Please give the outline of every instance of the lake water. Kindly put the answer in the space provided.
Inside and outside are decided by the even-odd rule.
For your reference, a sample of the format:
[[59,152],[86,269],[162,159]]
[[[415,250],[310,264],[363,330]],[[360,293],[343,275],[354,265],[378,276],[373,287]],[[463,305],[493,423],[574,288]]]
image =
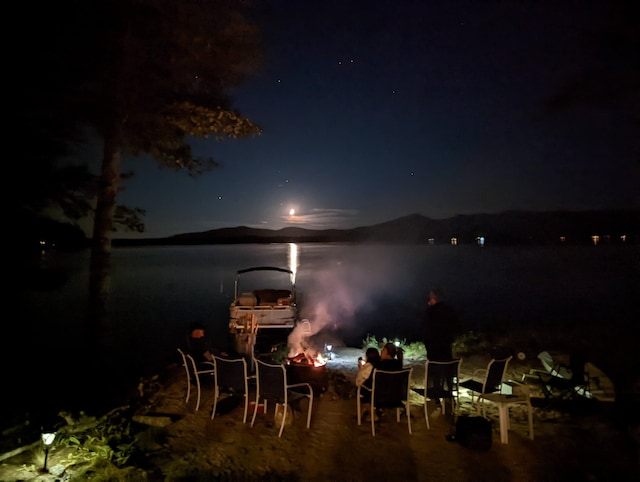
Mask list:
[[[368,333],[387,338],[418,339],[428,290],[440,286],[468,329],[504,333],[531,327],[540,333],[584,327],[606,326],[612,336],[621,336],[640,319],[640,247],[618,245],[541,247],[443,246],[438,245],[408,246],[321,244],[243,245],[115,248],[112,255],[113,269],[111,278],[110,325],[103,334],[99,360],[87,362],[83,354],[84,318],[88,288],[88,252],[45,254],[43,263],[64,273],[65,284],[52,290],[20,289],[19,321],[4,339],[6,351],[16,344],[40,355],[42,373],[35,375],[58,388],[73,383],[77,376],[90,381],[94,364],[96,373],[105,368],[104,357],[108,358],[109,384],[157,372],[159,367],[176,360],[176,348],[184,339],[185,328],[193,321],[203,321],[213,344],[228,348],[228,306],[232,298],[237,269],[266,265],[293,269],[303,317],[309,319],[316,328],[340,337],[348,345],[357,347]],[[17,384],[34,378],[33,367],[23,366],[30,372],[25,376],[19,363],[13,370]]]

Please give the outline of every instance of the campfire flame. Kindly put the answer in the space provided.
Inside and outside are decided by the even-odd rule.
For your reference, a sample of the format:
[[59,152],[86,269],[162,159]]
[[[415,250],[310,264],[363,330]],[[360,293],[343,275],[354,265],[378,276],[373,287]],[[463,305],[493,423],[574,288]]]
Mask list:
[[322,353],[311,348],[308,338],[314,334],[313,326],[308,320],[304,320],[290,333],[288,338],[289,354],[287,362],[289,364],[293,363],[310,365],[316,367],[321,367],[327,364],[327,360]]
[[321,353],[317,353],[313,356],[309,354],[304,352],[300,352],[291,357],[288,358],[288,364],[294,363],[311,365],[315,367],[320,367],[326,365],[328,360]]

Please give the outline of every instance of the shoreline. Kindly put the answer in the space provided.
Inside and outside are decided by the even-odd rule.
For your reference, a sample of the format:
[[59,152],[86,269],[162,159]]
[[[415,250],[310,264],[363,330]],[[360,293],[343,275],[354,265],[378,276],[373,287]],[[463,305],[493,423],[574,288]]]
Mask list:
[[[420,397],[412,395],[412,435],[407,434],[405,422],[396,425],[395,418],[381,420],[374,439],[367,423],[357,427],[355,419],[354,380],[361,348],[335,346],[334,359],[328,361],[327,368],[331,380],[329,389],[315,399],[311,428],[304,429],[304,416],[294,416],[293,425],[286,427],[282,438],[277,438],[277,428],[269,416],[260,416],[254,427],[242,423],[241,407],[210,419],[212,390],[204,388],[201,410],[194,412],[194,401],[184,402],[184,371],[180,365],[170,365],[144,390],[144,396],[135,403],[136,410],[125,410],[115,418],[122,427],[125,419],[146,420],[150,425],[135,423],[136,437],[145,454],[146,468],[104,466],[89,468],[81,465],[66,466],[66,473],[76,475],[69,480],[80,480],[90,473],[95,477],[101,473],[131,477],[147,474],[145,480],[179,480],[197,475],[202,480],[320,480],[337,473],[349,480],[367,480],[376,473],[378,480],[395,480],[396,475],[412,480],[446,480],[453,477],[468,480],[480,471],[491,480],[503,479],[518,480],[544,479],[565,480],[564,474],[574,473],[574,477],[585,476],[585,480],[608,480],[627,477],[635,471],[622,433],[612,423],[613,403],[588,404],[578,411],[564,412],[541,407],[534,408],[534,440],[528,439],[526,417],[518,410],[512,413],[509,444],[501,444],[497,424],[497,412],[490,410],[487,415],[493,424],[493,447],[487,452],[476,452],[446,441],[445,436],[451,431],[451,421],[444,415],[430,417],[432,428],[426,430]],[[22,471],[21,480],[34,480],[42,474],[28,476],[24,463],[32,457],[27,451],[0,464],[0,479],[15,480],[7,476],[10,469]],[[486,364],[486,354],[462,358],[461,379]],[[524,360],[511,363],[508,378],[517,379],[538,360]],[[413,383],[419,387],[424,360],[405,359],[405,365],[414,368]],[[50,453],[52,465],[58,467],[67,457],[64,446],[57,446]],[[471,407],[467,398],[461,400],[460,414],[467,413]],[[345,448],[356,444],[364,450],[339,452]],[[390,466],[378,463],[389,457],[397,463]],[[588,437],[596,426],[600,427],[597,438]],[[425,447],[429,447],[429,457],[423,456]],[[82,431],[75,434],[82,439]]]
[[[103,361],[96,364],[86,366],[78,362],[83,358],[76,353],[60,377],[54,372],[47,374],[43,380],[44,385],[34,378],[14,384],[23,388],[18,390],[17,396],[8,401],[10,406],[5,411],[7,421],[13,419],[13,425],[20,423],[27,417],[36,418],[38,409],[45,409],[50,397],[44,396],[51,389],[54,396],[51,401],[60,405],[59,409],[91,411],[91,400],[101,400],[96,405],[104,409],[115,404],[108,401],[126,400],[134,392],[139,381],[149,380],[158,375],[158,370],[149,370],[144,373],[133,373],[129,371],[126,377],[122,377],[127,365],[117,368],[111,365],[113,358],[106,354]],[[639,413],[638,400],[634,398],[634,383],[638,384],[639,374],[634,372],[630,348],[625,348],[624,343],[632,344],[632,338],[621,339],[616,347],[609,346],[610,340],[604,337],[599,337],[600,345],[593,345],[589,351],[589,360],[612,381],[616,395],[615,404],[619,407],[621,424],[628,418],[636,422]],[[524,332],[516,336],[512,333],[502,337],[495,335],[488,337],[494,344],[482,348],[471,348],[468,354],[481,353],[489,353],[493,347],[505,350],[515,356],[520,352],[524,353],[526,358],[535,360],[538,353],[544,350],[554,352],[569,353],[575,345],[575,337],[557,333],[558,337],[555,343],[540,344],[535,334]],[[329,341],[337,348],[348,348],[352,350],[360,350],[355,347],[348,347],[338,338],[332,335],[320,334],[310,341],[318,352],[322,351],[323,343]],[[166,354],[165,365],[178,361],[177,353]],[[66,401],[75,402],[65,408]],[[57,396],[61,402],[55,402]]]

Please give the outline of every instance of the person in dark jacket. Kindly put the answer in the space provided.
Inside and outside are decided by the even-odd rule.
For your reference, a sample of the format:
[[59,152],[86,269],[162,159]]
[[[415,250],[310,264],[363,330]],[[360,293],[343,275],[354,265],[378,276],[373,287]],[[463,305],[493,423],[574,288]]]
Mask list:
[[200,322],[193,322],[190,326],[188,338],[188,351],[192,356],[198,365],[202,364],[204,362],[213,362],[213,355],[222,356],[227,356],[227,353],[221,351],[210,346],[205,337],[205,328]]
[[456,338],[459,334],[460,327],[458,316],[456,312],[450,305],[443,301],[443,292],[439,289],[435,288],[429,291],[428,306],[426,312],[423,330],[423,339],[427,353],[427,359],[434,361],[448,361],[453,358],[452,351],[452,346]]
[[398,371],[403,369],[403,351],[393,343],[387,342],[382,346],[380,353],[380,360],[375,365],[376,369],[387,371]]

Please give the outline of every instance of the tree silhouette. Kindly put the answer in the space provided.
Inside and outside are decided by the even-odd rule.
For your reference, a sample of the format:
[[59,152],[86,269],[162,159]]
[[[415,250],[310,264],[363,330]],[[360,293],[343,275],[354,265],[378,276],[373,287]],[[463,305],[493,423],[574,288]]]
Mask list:
[[32,35],[38,39],[32,58],[24,58],[25,66],[37,59],[37,74],[25,81],[24,90],[28,115],[42,121],[46,138],[74,143],[88,130],[98,135],[102,143],[102,161],[96,184],[92,244],[89,311],[88,318],[99,325],[106,315],[112,232],[118,220],[140,229],[139,217],[143,212],[134,208],[117,207],[116,198],[125,175],[121,172],[121,158],[125,155],[151,155],[161,166],[197,175],[216,166],[216,160],[195,158],[188,143],[189,137],[236,138],[260,134],[260,128],[236,111],[227,92],[257,70],[260,58],[258,29],[246,19],[247,2],[228,0],[98,0],[92,1],[72,0],[67,2],[48,2],[36,11]]

